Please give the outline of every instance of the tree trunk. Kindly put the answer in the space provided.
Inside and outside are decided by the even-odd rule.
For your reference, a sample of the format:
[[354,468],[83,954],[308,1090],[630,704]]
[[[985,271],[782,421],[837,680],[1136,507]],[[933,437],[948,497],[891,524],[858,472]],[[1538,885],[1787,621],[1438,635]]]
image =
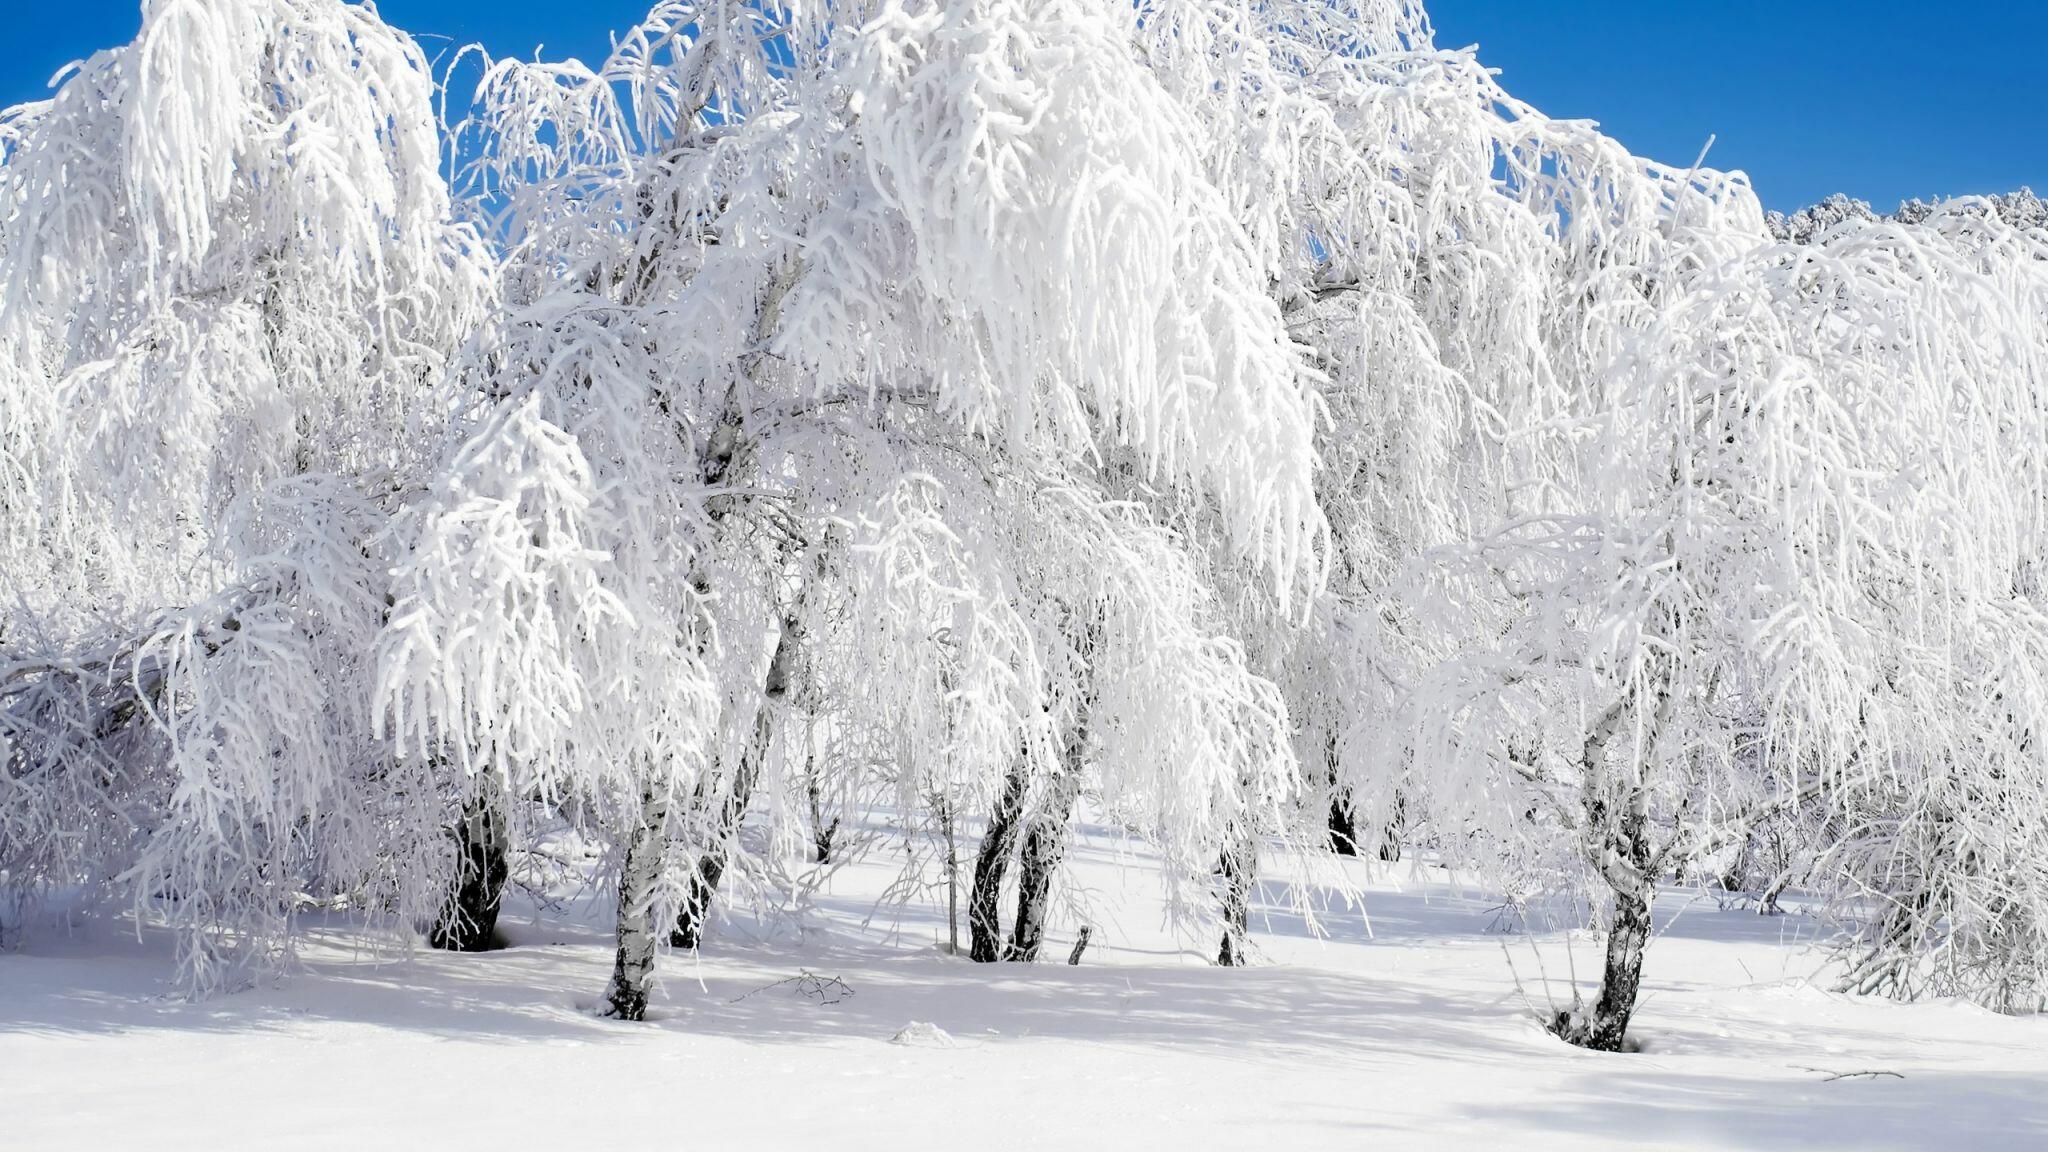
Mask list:
[[1331,797],[1327,825],[1329,846],[1336,855],[1356,857],[1359,851],[1352,792],[1350,788],[1341,784],[1337,759],[1337,734],[1332,730],[1325,739],[1325,771]]
[[1052,783],[1045,808],[1031,819],[1020,857],[1017,915],[1005,959],[1026,962],[1035,961],[1042,943],[1052,880],[1062,860],[1066,845],[1069,819],[1081,785],[1088,737],[1088,713],[1084,705],[1071,731],[1067,734],[1059,777]]
[[1027,766],[1021,758],[1008,777],[979,847],[969,899],[970,957],[977,963],[994,962],[1001,958],[1000,894],[1027,782]]
[[1405,795],[1397,789],[1394,800],[1394,811],[1382,829],[1377,855],[1382,862],[1395,863],[1402,858],[1402,839],[1405,821]]
[[1065,824],[1063,819],[1055,821],[1049,813],[1035,818],[1028,827],[1019,860],[1018,903],[1010,941],[1003,953],[1006,961],[1034,962],[1041,946],[1052,878],[1064,849]]
[[1069,966],[1078,966],[1089,943],[1093,930],[1091,926],[1083,925],[1079,928],[1075,944],[1071,950],[1067,962]]
[[788,694],[802,629],[793,613],[785,617],[764,684],[763,699],[755,713],[755,728],[730,787],[715,815],[709,846],[700,857],[690,879],[686,897],[670,935],[671,947],[695,950],[700,944],[729,856],[731,842],[745,814],[772,741],[777,708]]
[[1745,836],[1735,859],[1723,870],[1719,880],[1722,891],[1732,893],[1744,891],[1746,884],[1746,878],[1757,835],[1753,830]]
[[[1598,868],[1613,895],[1613,918],[1608,934],[1600,992],[1590,1010],[1576,1004],[1571,1012],[1561,1012],[1552,1026],[1557,1035],[1574,1045],[1600,1051],[1623,1052],[1626,1033],[1639,992],[1644,950],[1649,938],[1655,888],[1646,796],[1640,787],[1628,787],[1613,809],[1599,791],[1589,793],[1586,807],[1590,827],[1607,827]],[[1606,725],[1601,742],[1611,735],[1612,725]]]
[[1341,856],[1354,857],[1359,854],[1357,839],[1356,815],[1351,806],[1351,795],[1349,789],[1342,789],[1332,794],[1328,818],[1328,837],[1331,850]]
[[1071,753],[1067,770],[1056,784],[1050,806],[1030,822],[1019,860],[1018,910],[1005,960],[1034,962],[1042,944],[1052,879],[1062,860],[1067,841],[1068,821],[1080,782],[1077,753]]
[[[651,789],[644,795],[641,822],[634,831],[621,877],[615,970],[607,994],[609,1014],[628,1021],[643,1019],[658,937],[649,921],[653,896],[665,865],[668,797],[664,790]],[[735,379],[729,387],[721,416],[700,450],[699,471],[706,488],[722,488],[736,459],[743,459],[745,411],[741,380]],[[789,291],[804,272],[800,256],[779,272],[758,306],[751,345],[764,348],[779,325],[782,305]],[[734,496],[720,492],[707,499],[705,512],[714,525],[721,525],[733,506]],[[653,266],[655,250],[642,255],[640,274],[624,295],[624,304],[635,305]],[[714,878],[699,898],[693,885],[692,900],[699,903],[693,935],[701,935],[702,919],[717,885]],[[687,579],[700,595],[709,596],[711,589],[703,571],[692,571]],[[744,380],[755,382],[768,358],[760,357],[745,369]],[[786,620],[783,637],[778,642],[778,656],[789,635]],[[716,871],[722,874],[724,862],[721,854]],[[701,657],[706,636],[698,637]]]
[[1613,922],[1609,930],[1600,993],[1590,1011],[1561,1012],[1553,1028],[1560,1037],[1577,1046],[1599,1051],[1622,1052],[1639,991],[1644,951],[1651,929],[1651,902],[1646,894],[1615,892]]
[[657,935],[652,919],[653,898],[660,881],[665,857],[668,799],[665,792],[651,790],[644,795],[640,823],[635,827],[620,877],[615,968],[607,992],[607,1015],[629,1021],[643,1021],[654,969]]
[[951,800],[940,799],[938,809],[946,845],[944,864],[947,883],[948,955],[959,955],[958,936],[958,896],[959,862]]
[[765,709],[757,716],[755,738],[744,753],[726,796],[715,815],[709,846],[699,857],[691,874],[683,901],[669,935],[670,946],[693,951],[699,947],[728,861],[730,839],[748,807],[759,768],[759,750],[765,751],[765,736],[773,730]]
[[836,815],[829,822],[825,819],[822,793],[814,751],[806,751],[806,794],[811,822],[815,862],[822,865],[831,863],[833,847],[840,821]]
[[481,952],[495,947],[495,934],[504,886],[508,875],[506,818],[496,776],[485,776],[450,835],[457,843],[458,867],[456,888],[445,911],[429,932],[429,943],[433,948],[464,952]]
[[[1552,1032],[1573,1045],[1608,1052],[1622,1052],[1639,989],[1644,950],[1649,937],[1656,878],[1648,814],[1648,795],[1637,781],[1613,781],[1608,768],[1608,751],[1635,696],[1633,689],[1607,707],[1589,731],[1581,754],[1582,794],[1586,830],[1600,833],[1599,842],[1585,844],[1592,863],[1613,894],[1614,903],[1599,994],[1590,1009],[1575,1001],[1573,1009],[1559,1012],[1550,1025]],[[1667,724],[1673,703],[1669,693],[1660,687],[1645,744],[1650,747]]]
[[695,950],[700,946],[727,860],[726,850],[721,842],[701,855],[690,878],[685,897],[669,936],[669,944],[676,949]]
[[1224,929],[1217,962],[1221,966],[1242,966],[1250,962],[1247,950],[1250,895],[1255,881],[1257,847],[1254,839],[1245,837],[1225,845],[1220,857],[1219,871],[1223,879],[1222,905]]
[[1788,869],[1769,882],[1761,897],[1756,910],[1759,915],[1771,916],[1780,914],[1779,899],[1792,880],[1792,871]]
[[668,934],[669,946],[692,950],[705,941],[705,924],[711,920],[711,905],[719,894],[719,881],[725,878],[725,862],[731,851],[731,841],[754,798],[754,788],[774,730],[774,718],[766,706],[754,714],[754,739],[739,756],[739,768],[711,827],[711,846],[696,859],[696,869],[690,870],[690,885],[676,913],[676,926]]

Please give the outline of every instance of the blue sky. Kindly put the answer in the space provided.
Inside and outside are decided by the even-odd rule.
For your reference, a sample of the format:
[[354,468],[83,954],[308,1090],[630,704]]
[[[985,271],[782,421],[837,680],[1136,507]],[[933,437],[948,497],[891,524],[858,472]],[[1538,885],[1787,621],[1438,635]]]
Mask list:
[[[1507,88],[1550,114],[1594,118],[1637,153],[1689,164],[1710,133],[1717,137],[1710,164],[1748,171],[1767,206],[1789,210],[1840,190],[1888,209],[1901,199],[2005,190],[2026,184],[2048,193],[2048,0],[1776,0],[1435,0],[1429,5],[1443,46],[1479,45],[1481,59],[1502,70]],[[387,0],[379,6],[386,19],[416,35],[431,54],[455,42],[480,41],[497,54],[529,54],[538,43],[552,55],[601,56],[609,29],[625,25],[646,8],[643,0]],[[139,22],[137,0],[2,0],[9,10],[0,21],[0,105],[36,98],[59,65],[132,36]]]

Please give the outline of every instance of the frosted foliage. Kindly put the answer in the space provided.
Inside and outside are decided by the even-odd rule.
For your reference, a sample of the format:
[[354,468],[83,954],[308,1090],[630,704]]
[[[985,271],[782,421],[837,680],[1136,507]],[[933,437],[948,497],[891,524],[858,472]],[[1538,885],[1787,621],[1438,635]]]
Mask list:
[[444,365],[479,303],[478,252],[464,232],[450,225],[429,81],[418,48],[363,9],[321,0],[148,3],[137,40],[77,64],[50,99],[0,116],[0,400],[8,457],[0,494],[7,507],[8,575],[56,604],[65,589],[87,589],[147,607],[157,595],[200,595],[213,574],[191,579],[194,562],[218,563],[207,527],[234,502],[281,476],[333,470],[388,484],[382,473],[405,468],[445,402],[422,385]]
[[[1232,536],[1286,581],[1313,564],[1318,527],[1305,444],[1313,412],[1302,369],[1242,228],[1202,164],[1197,123],[1130,54],[1120,22],[1092,2],[998,3],[880,5],[847,52],[845,114],[854,117],[818,178],[820,214],[805,236],[811,276],[794,292],[780,348],[815,365],[823,382],[858,388],[904,379],[928,380],[941,410],[1017,443],[1036,438],[1069,452],[1101,440],[1138,446],[1153,471],[1198,482],[1221,501]],[[871,327],[891,332],[892,340],[860,342],[848,338]]]
[[2048,993],[2048,788],[2036,735],[2048,715],[2048,230],[2032,193],[1904,205],[1890,217],[1840,197],[1790,217],[1767,216],[1742,174],[1638,158],[1589,123],[1545,117],[1405,0],[770,0],[661,3],[593,65],[457,53],[438,93],[415,47],[365,8],[300,0],[149,4],[139,40],[80,64],[51,100],[0,114],[0,496],[6,509],[0,873],[11,890],[95,883],[178,925],[191,984],[217,987],[247,958],[286,955],[305,900],[418,926],[447,907],[453,813],[491,810],[521,850],[545,829],[593,847],[595,889],[619,895],[618,1015],[642,1012],[665,923],[692,946],[717,900],[801,909],[843,817],[840,853],[901,852],[892,900],[926,899],[942,837],[955,856],[1000,819],[1045,841],[1084,817],[1151,842],[1175,926],[1203,934],[1242,915],[1255,842],[1314,924],[1311,892],[1356,895],[1322,850],[1332,829],[1481,875],[1518,909],[1584,907],[1609,934],[1628,1005],[1565,1010],[1558,1032],[1619,1048],[1659,887],[1712,872],[1770,905],[1791,884],[1829,904],[1855,990],[1956,993],[2019,1011]]
[[[1369,827],[1406,808],[1440,850],[1492,870],[1513,892],[1580,882],[1632,892],[1794,810],[1815,834],[1849,835],[1816,879],[1916,909],[1893,955],[1932,944],[1944,974],[1972,947],[1976,974],[1947,986],[2013,1002],[1984,978],[2002,955],[2027,968],[2039,870],[2006,865],[1967,894],[1919,899],[1909,873],[1980,874],[1979,859],[2023,860],[2030,822],[1906,839],[1840,814],[1883,797],[1893,819],[1949,827],[1957,793],[2007,796],[2033,738],[2026,653],[2038,642],[2043,238],[2030,194],[1906,207],[1891,221],[1842,202],[1772,234],[1741,177],[1639,161],[1583,123],[1553,121],[1504,92],[1467,54],[1436,49],[1421,13],[1403,7],[1148,4],[1137,35],[1167,86],[1204,120],[1210,160],[1267,258],[1293,334],[1312,348],[1331,420],[1317,490],[1333,540],[1330,586],[1303,628],[1278,632],[1259,614],[1245,624],[1289,697],[1302,760],[1323,756]],[[1616,839],[1633,812],[1648,822],[1646,859],[1624,860]],[[2023,639],[1996,654],[1974,647],[1996,629]],[[1947,787],[1898,794],[1898,779],[1949,780]]]
[[1095,799],[1159,846],[1174,910],[1199,920],[1219,835],[1230,827],[1281,831],[1287,803],[1302,785],[1288,747],[1286,706],[1273,685],[1252,672],[1239,643],[1216,631],[1218,609],[1181,543],[1130,504],[1103,501],[1059,474],[1038,473],[995,481],[1015,493],[994,515],[932,474],[912,477],[846,529],[848,606],[821,631],[817,681],[833,754],[887,763],[881,782],[912,807],[934,792],[966,811],[987,810],[1011,770],[1021,766],[1030,780],[1025,811],[1046,808],[1066,743],[1085,732],[1084,762]]
[[706,673],[674,626],[689,603],[662,599],[647,584],[621,586],[613,565],[624,557],[599,546],[617,538],[623,499],[600,488],[573,438],[542,419],[530,397],[488,424],[462,450],[425,500],[407,513],[399,531],[410,547],[394,581],[394,604],[380,646],[381,674],[405,688],[381,699],[377,726],[396,735],[406,756],[447,758],[468,772],[496,772],[516,793],[599,801],[633,779],[631,766],[651,760],[689,760],[700,742]]
[[49,100],[0,113],[0,505],[6,507],[0,562],[11,609],[0,629],[0,876],[23,891],[88,885],[176,928],[184,985],[209,989],[288,958],[296,912],[310,898],[369,918],[426,916],[443,901],[442,792],[424,763],[397,764],[371,730],[373,652],[385,621],[388,517],[431,458],[427,449],[456,403],[445,372],[487,305],[486,258],[470,230],[451,221],[429,78],[417,47],[366,9],[331,2],[186,2],[145,4],[139,38],[71,67]]
[[181,982],[211,989],[280,958],[305,895],[340,897],[373,914],[389,900],[399,911],[421,916],[439,904],[442,865],[432,857],[440,810],[415,770],[390,763],[368,730],[365,658],[381,624],[382,598],[361,552],[378,510],[322,482],[293,480],[263,497],[246,532],[256,557],[241,568],[246,581],[193,607],[155,614],[130,632],[53,652],[28,642],[12,648],[0,686],[8,788],[0,812],[0,847],[14,883],[97,881],[178,929]]
[[[826,747],[837,790],[922,804],[921,780],[958,804],[987,803],[1020,759],[1038,798],[1085,708],[1103,797],[1169,846],[1173,884],[1203,886],[1221,829],[1254,803],[1271,815],[1294,784],[1283,702],[1245,664],[1185,548],[1144,509],[1090,492],[1095,453],[1127,448],[1160,483],[1161,509],[1216,507],[1234,554],[1290,599],[1313,588],[1323,557],[1311,479],[1312,376],[1196,148],[1193,125],[1128,53],[1120,24],[1090,5],[781,9],[661,7],[598,68],[487,62],[469,131],[493,143],[469,174],[516,245],[504,275],[512,309],[493,390],[538,410],[581,445],[595,489],[647,501],[639,517],[573,511],[622,601],[655,589],[704,588],[704,611],[631,609],[617,628],[548,623],[545,677],[495,675],[538,654],[524,595],[464,595],[476,572],[511,564],[488,582],[553,598],[560,574],[471,538],[498,521],[439,509],[425,539],[475,558],[385,666],[394,716],[434,741],[507,749],[554,740],[529,733],[565,712],[551,689],[617,666],[599,643],[702,653],[715,713],[690,757],[689,727],[644,711],[688,676],[651,675],[609,695],[644,718],[568,740],[579,763],[646,763],[655,788],[684,797],[662,816],[682,845],[709,847],[719,796],[788,795],[814,739]],[[765,632],[778,617],[803,649],[800,686],[779,702],[761,700]],[[535,496],[490,505],[531,530],[544,512]],[[775,734],[761,764],[749,749],[758,712]],[[490,680],[550,695],[491,699]],[[1057,85],[1037,65],[1065,60]],[[671,742],[649,759],[649,730]],[[1101,620],[1085,645],[1071,629]],[[423,578],[449,566],[423,556]]]
[[[1452,574],[1482,572],[1515,604],[1501,637],[1434,667],[1413,696],[1423,722],[1414,761],[1440,781],[1432,790],[1513,841],[1554,828],[1576,843],[1588,872],[1616,891],[1645,892],[1658,871],[1746,835],[1759,818],[1803,806],[1857,812],[1906,775],[2004,791],[2035,723],[2029,674],[2000,691],[2013,655],[2040,643],[2038,591],[2024,582],[2040,551],[2044,236],[1962,202],[1910,226],[1850,212],[1806,246],[1766,243],[1747,192],[1704,172],[1651,171],[1626,186],[1578,197],[1560,223],[1560,315],[1548,322],[1550,420],[1522,433],[1537,447],[1527,512],[1455,553],[1436,600],[1472,600]],[[1999,892],[1958,898],[1999,927],[1952,922],[1942,954],[2001,933],[2009,943],[2041,906],[2036,869],[2002,872]],[[1850,885],[1897,899],[1891,832],[1853,818],[1832,825]],[[1648,821],[1648,855],[1631,863],[1618,853],[1624,811]],[[1524,817],[1493,799],[1501,781],[1530,787],[1550,808]],[[1941,867],[1971,875],[1978,849],[1932,846],[1923,834],[1911,852],[1955,851]],[[1908,810],[1881,818],[1920,822],[1945,789],[1911,789]],[[2001,854],[2036,835],[2024,818],[1989,835]],[[1996,698],[2001,723],[1950,727]],[[2008,638],[1997,656],[1979,649],[1993,615]],[[2009,998],[2004,988],[1950,986]]]

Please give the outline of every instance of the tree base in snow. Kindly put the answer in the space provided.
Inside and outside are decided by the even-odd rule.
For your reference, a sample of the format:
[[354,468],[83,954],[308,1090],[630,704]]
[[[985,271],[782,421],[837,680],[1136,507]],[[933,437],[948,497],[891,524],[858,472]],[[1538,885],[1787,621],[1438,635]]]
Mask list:
[[1234,967],[1245,966],[1250,962],[1244,941],[1240,935],[1226,932],[1222,939],[1219,949],[1217,965],[1223,967]]
[[627,988],[615,981],[607,992],[605,1009],[600,1015],[627,1022],[644,1022],[648,998],[644,992]]
[[428,933],[428,945],[437,950],[465,953],[480,953],[501,950],[508,946],[507,940],[495,927],[496,916],[494,909],[487,923],[469,921],[436,924]]
[[1624,1023],[1587,1015],[1580,1011],[1559,1010],[1546,1025],[1546,1030],[1568,1044],[1594,1051],[1629,1053],[1640,1051],[1641,1043],[1626,1035]]
[[503,892],[509,874],[507,837],[495,794],[487,791],[470,804],[462,819],[450,832],[456,842],[459,862],[459,882],[442,917],[429,929],[428,942],[435,949],[470,953],[497,950],[505,945],[496,930]]

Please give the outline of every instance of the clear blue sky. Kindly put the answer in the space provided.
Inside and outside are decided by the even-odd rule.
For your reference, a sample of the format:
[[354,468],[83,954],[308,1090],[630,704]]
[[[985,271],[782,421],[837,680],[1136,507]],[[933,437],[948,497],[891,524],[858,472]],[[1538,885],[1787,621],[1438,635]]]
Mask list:
[[[1502,71],[1509,90],[1552,115],[1594,118],[1637,153],[1689,164],[1710,133],[1718,137],[1709,163],[1749,172],[1767,206],[1790,210],[1839,190],[1889,209],[1900,199],[2007,190],[2026,183],[2048,193],[2048,0],[1516,0],[1435,0],[1430,5],[1443,46],[1479,45],[1481,59]],[[646,0],[388,0],[379,6],[386,19],[418,36],[431,55],[452,41],[480,41],[495,53],[527,55],[540,43],[553,55],[600,56],[608,33],[645,11]],[[132,36],[139,22],[137,0],[0,0],[0,105],[38,97],[48,76],[64,63]]]

